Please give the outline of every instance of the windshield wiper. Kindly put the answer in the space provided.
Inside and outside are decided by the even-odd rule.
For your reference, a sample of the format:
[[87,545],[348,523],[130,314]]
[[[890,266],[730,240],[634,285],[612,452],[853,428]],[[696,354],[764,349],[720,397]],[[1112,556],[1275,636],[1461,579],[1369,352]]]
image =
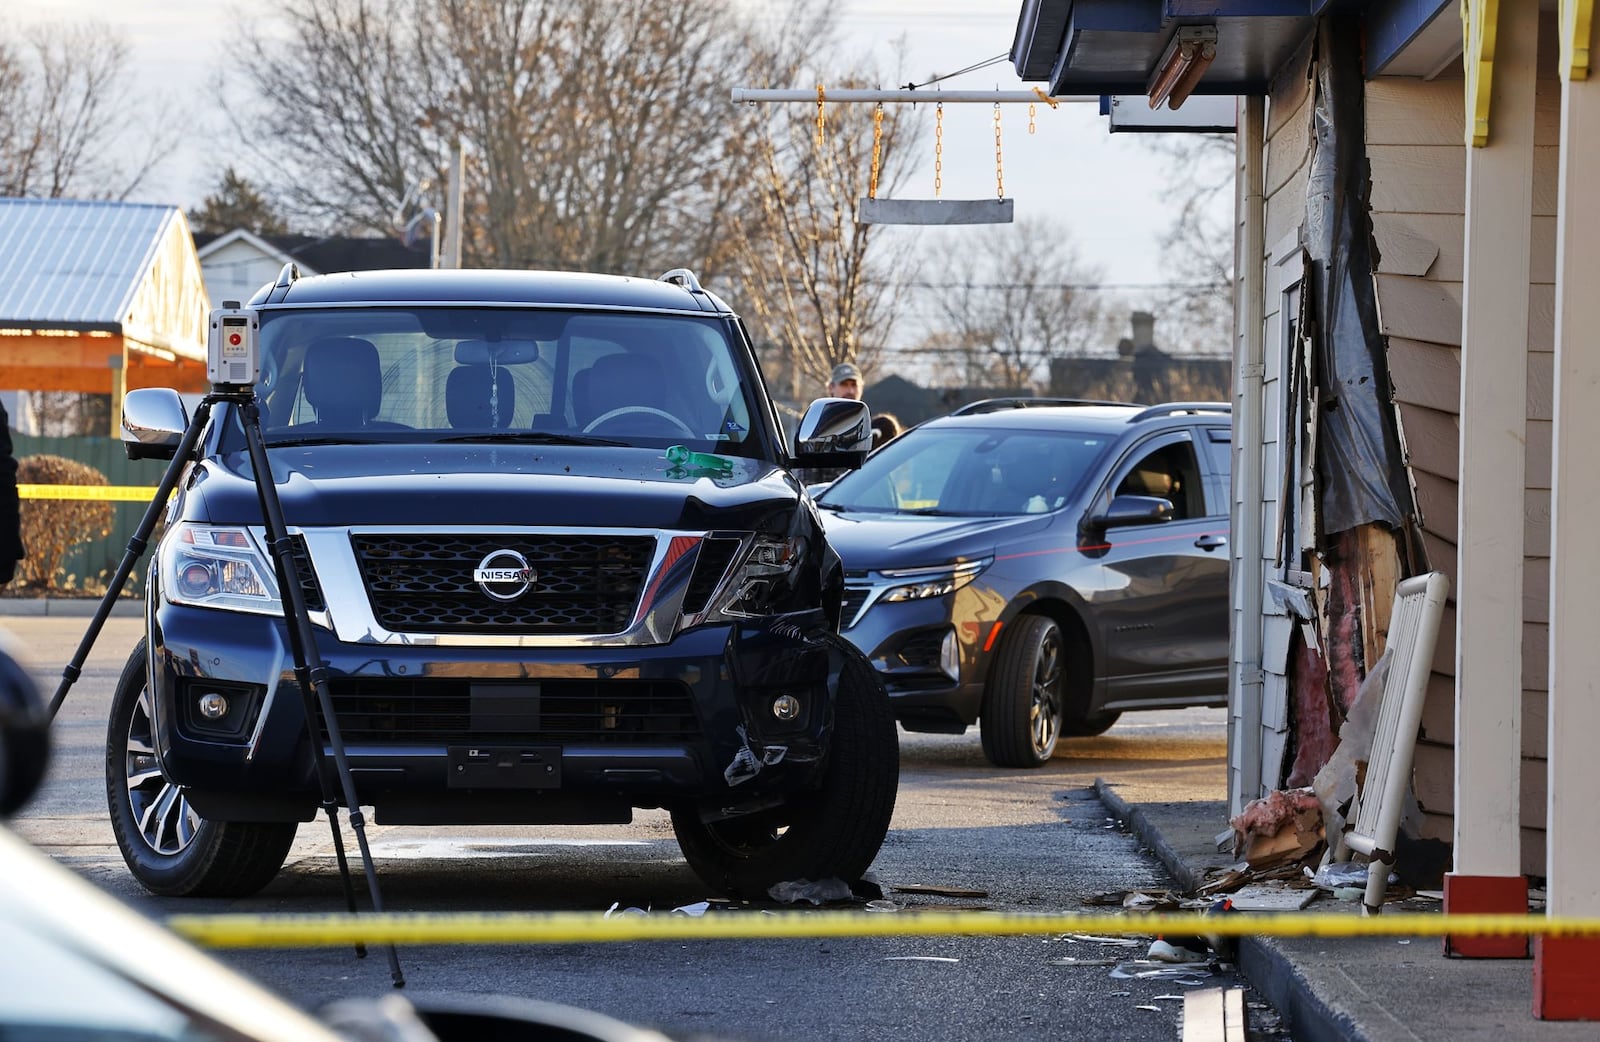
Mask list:
[[377,439],[352,435],[330,436],[326,435],[285,438],[268,437],[264,442],[267,448],[346,444],[373,444]]
[[628,442],[602,438],[546,432],[524,431],[520,432],[484,432],[440,437],[439,442],[468,442],[473,443],[506,442],[535,445],[629,446]]

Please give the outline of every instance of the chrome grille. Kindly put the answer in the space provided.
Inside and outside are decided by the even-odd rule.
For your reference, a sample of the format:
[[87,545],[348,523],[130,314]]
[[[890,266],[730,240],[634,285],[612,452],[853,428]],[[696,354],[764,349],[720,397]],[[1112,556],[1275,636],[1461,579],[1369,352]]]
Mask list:
[[[526,536],[397,534],[353,536],[353,548],[376,620],[390,631],[408,633],[503,633],[563,635],[606,634],[624,631],[631,620],[656,545],[654,537],[568,534]],[[503,602],[487,596],[473,578],[474,570],[492,551],[513,550],[521,554],[538,576],[528,591],[513,601]]]

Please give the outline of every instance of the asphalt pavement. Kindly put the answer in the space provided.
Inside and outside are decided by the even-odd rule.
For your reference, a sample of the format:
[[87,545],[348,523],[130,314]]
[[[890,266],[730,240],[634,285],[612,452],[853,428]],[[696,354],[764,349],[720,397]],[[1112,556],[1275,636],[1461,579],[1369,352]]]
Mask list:
[[[1551,1042],[1600,1038],[1600,1027],[1593,1023],[1541,1021],[1533,1016],[1532,959],[1489,960],[1446,957],[1439,937],[1274,938],[1258,936],[1241,938],[1237,960],[1242,974],[1280,1013],[1294,1042],[1497,1042]],[[1115,786],[1100,780],[1095,787],[1103,802],[1161,861],[1187,893],[1206,882],[1208,871],[1235,863],[1230,851],[1217,851],[1214,837],[1229,826],[1226,802],[1129,802]],[[1307,913],[1359,916],[1359,905],[1324,898],[1310,904]],[[1413,899],[1389,908],[1408,913],[1439,913],[1440,902]]]

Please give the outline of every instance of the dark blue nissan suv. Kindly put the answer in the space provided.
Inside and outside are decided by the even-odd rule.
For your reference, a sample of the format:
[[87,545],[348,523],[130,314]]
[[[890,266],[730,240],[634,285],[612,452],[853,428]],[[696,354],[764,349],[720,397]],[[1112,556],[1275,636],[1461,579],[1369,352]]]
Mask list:
[[[794,468],[859,463],[871,441],[866,406],[833,398],[814,401],[788,450],[742,323],[683,268],[657,279],[501,271],[371,272],[300,278],[289,268],[248,303],[259,321],[261,427],[271,474],[253,474],[239,408],[218,402],[168,509],[147,584],[147,638],[134,650],[118,686],[106,744],[107,796],[116,837],[131,872],[154,893],[239,896],[260,889],[280,870],[299,822],[311,819],[321,800],[312,742],[332,750],[324,720],[306,720],[276,568],[268,552],[257,481],[273,482],[295,551],[296,568],[358,796],[381,824],[623,824],[636,808],[667,808],[686,861],[714,889],[754,897],[786,878],[858,878],[874,859],[889,825],[898,781],[897,739],[885,689],[861,654],[838,636],[844,575]],[[126,396],[123,437],[132,455],[172,458],[191,420],[175,391],[143,388]]]

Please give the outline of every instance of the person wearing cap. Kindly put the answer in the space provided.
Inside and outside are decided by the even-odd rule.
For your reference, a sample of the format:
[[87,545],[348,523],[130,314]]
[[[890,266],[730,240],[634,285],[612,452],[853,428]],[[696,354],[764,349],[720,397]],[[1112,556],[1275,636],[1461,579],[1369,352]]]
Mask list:
[[852,363],[846,362],[833,366],[827,390],[829,396],[857,400],[862,400],[862,379],[860,369]]

